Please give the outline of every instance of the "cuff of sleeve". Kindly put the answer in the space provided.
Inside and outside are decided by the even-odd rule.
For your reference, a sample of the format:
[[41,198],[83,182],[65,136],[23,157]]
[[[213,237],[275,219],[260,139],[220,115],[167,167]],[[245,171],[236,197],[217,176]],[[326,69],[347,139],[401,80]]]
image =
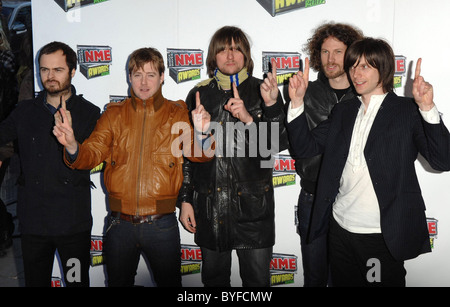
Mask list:
[[420,113],[425,121],[430,124],[439,124],[440,122],[440,114],[438,111],[436,106],[434,106],[431,110],[427,111],[423,111],[419,109]]
[[287,122],[289,123],[299,116],[304,112],[304,104],[301,106],[297,108],[293,108],[292,109],[291,104],[289,104],[287,118]]

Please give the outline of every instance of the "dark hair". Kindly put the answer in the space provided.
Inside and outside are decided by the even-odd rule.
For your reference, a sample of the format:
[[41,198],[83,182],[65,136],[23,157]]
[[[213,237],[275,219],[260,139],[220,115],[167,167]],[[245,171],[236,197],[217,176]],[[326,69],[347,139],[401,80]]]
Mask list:
[[358,65],[362,55],[366,60],[367,64],[378,70],[380,77],[379,84],[381,84],[384,92],[392,92],[394,87],[395,59],[394,53],[390,45],[385,41],[381,39],[369,38],[365,38],[355,42],[347,49],[344,61],[344,69],[348,75],[350,70],[353,66]]
[[161,76],[165,70],[164,60],[162,54],[155,48],[148,47],[146,48],[141,48],[136,50],[130,55],[129,59],[128,68],[129,74],[131,74],[136,70],[143,67],[146,63],[153,63],[154,67],[159,73]]
[[232,41],[234,41],[236,47],[244,56],[244,67],[246,67],[249,75],[252,75],[254,65],[253,61],[251,57],[251,50],[249,41],[245,33],[239,28],[232,26],[225,26],[216,31],[216,32],[211,39],[209,47],[208,52],[206,63],[208,75],[213,78],[214,72],[217,67],[216,59],[216,55],[220,52],[224,50],[232,45]]
[[76,70],[77,64],[77,56],[74,50],[66,44],[61,42],[52,42],[48,44],[41,48],[38,59],[39,65],[42,55],[45,55],[52,54],[60,50],[61,50],[66,57],[66,63],[69,69],[69,73],[73,71],[71,70]]
[[329,23],[325,23],[315,30],[313,36],[310,38],[305,46],[304,51],[309,55],[310,67],[316,71],[320,71],[322,68],[321,57],[321,53],[322,45],[325,39],[329,37],[333,37],[337,39],[343,43],[348,47],[355,41],[364,38],[362,31],[350,25],[339,23],[335,23],[331,22]]

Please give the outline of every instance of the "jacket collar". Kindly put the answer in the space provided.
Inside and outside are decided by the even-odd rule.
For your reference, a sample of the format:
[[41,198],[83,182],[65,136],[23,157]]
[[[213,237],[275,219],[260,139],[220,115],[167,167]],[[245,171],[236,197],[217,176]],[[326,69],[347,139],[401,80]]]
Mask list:
[[[38,95],[36,98],[35,102],[41,104],[45,106],[45,103],[47,103],[47,92],[46,90],[42,90]],[[73,84],[72,86],[71,84],[71,93],[70,97],[66,100],[66,105],[67,109],[70,109],[72,104],[73,97],[76,96],[76,89]]]
[[[389,92],[383,101],[372,125],[366,144],[370,144],[373,139],[378,136],[383,134],[389,126],[387,123],[396,118],[397,113],[392,110],[398,105],[396,102],[398,97],[394,92]],[[348,146],[350,142],[356,117],[360,107],[361,107],[361,101],[357,98],[359,97],[355,97],[346,104],[347,111],[343,112],[343,122],[350,123],[343,128],[345,134],[345,138],[348,142]]]
[[[334,91],[333,87],[332,89],[329,83],[329,79],[328,79],[323,71],[319,71],[318,74],[317,79],[321,81],[324,85],[332,91]],[[357,92],[355,91],[352,83],[350,81],[350,86],[347,92],[351,92],[354,94]]]
[[162,94],[162,84],[157,91],[153,96],[148,99],[144,101],[136,96],[132,88],[131,91],[131,104],[136,111],[138,104],[143,104],[145,101],[145,103],[153,106],[154,110],[154,112],[157,112],[162,106],[163,105],[165,100]]

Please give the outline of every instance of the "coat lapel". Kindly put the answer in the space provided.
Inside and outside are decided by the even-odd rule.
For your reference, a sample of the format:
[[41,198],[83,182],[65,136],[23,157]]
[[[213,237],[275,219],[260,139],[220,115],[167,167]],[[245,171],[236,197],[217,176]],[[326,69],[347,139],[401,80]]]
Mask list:
[[378,111],[372,126],[367,140],[366,147],[370,144],[379,136],[384,134],[386,130],[389,126],[389,122],[395,119],[396,114],[393,110],[396,105],[396,99],[397,95],[394,93],[389,93],[385,98],[380,107],[379,111]]
[[353,130],[357,114],[358,114],[359,108],[361,105],[361,103],[359,99],[355,97],[355,98],[347,102],[345,102],[346,106],[346,110],[344,110],[342,118],[343,121],[342,124],[344,134],[344,138],[347,143],[348,147],[350,146]]

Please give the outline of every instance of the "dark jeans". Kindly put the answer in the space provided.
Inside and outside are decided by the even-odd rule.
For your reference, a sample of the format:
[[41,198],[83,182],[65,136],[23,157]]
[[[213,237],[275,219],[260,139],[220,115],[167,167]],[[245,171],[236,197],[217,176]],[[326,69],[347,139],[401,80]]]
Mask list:
[[330,260],[331,275],[333,286],[344,287],[374,287],[378,286],[399,287],[404,287],[406,272],[403,261],[396,261],[391,255],[385,244],[382,234],[358,234],[349,232],[341,227],[333,218],[330,224],[329,240]]
[[[50,287],[51,283],[55,251],[57,251],[60,259],[64,277],[62,276],[66,287],[89,287],[89,281],[90,253],[91,243],[91,231],[73,235],[63,236],[41,236],[21,234],[21,243],[24,267],[25,283],[26,287]],[[71,259],[77,261],[72,263]]]
[[145,256],[149,263],[155,281],[158,287],[181,287],[181,254],[180,237],[178,223],[175,214],[169,214],[156,221],[147,223],[135,224],[116,218],[110,217],[110,224],[106,234],[103,248],[107,273],[109,287],[128,286],[134,286],[134,281],[141,253]]
[[325,235],[307,244],[307,236],[310,225],[312,210],[314,199],[314,195],[306,192],[302,189],[299,196],[297,212],[298,220],[298,230],[301,240],[302,261],[304,278],[304,287],[326,287],[329,280],[329,267],[327,249],[327,236]]
[[[268,248],[256,249],[237,249],[236,251],[239,261],[240,275],[243,287],[270,287],[270,264],[272,257],[272,247]],[[230,287],[231,285],[230,279],[231,271],[231,255],[232,251],[219,252],[202,247],[202,281],[205,287]]]

